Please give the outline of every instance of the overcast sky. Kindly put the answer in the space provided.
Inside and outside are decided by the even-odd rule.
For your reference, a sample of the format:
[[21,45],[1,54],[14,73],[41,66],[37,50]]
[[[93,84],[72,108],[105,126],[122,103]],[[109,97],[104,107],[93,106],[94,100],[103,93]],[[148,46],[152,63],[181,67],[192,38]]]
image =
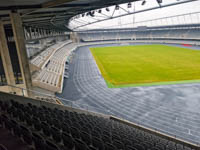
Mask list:
[[[200,4],[200,0],[192,2],[189,3],[172,6],[164,8],[160,8],[155,10],[145,12],[136,14],[134,15],[130,15],[114,19],[112,19],[105,21],[97,23],[79,28],[81,29],[85,29],[106,28],[117,28],[134,27],[146,25],[149,26],[163,25],[174,24],[198,23],[200,22]],[[126,13],[127,12],[122,9],[129,10],[127,11],[132,12],[149,8],[157,7],[158,3],[154,0],[146,0],[146,4],[142,6],[141,1],[133,3],[132,2],[132,7],[128,9],[126,4],[124,4],[120,5],[120,9],[115,11],[114,16],[118,16],[118,15]],[[110,11],[108,12],[104,9],[102,9],[102,14],[95,12],[95,17],[81,17],[75,21],[72,21],[71,26],[78,26],[85,23],[86,22],[92,22],[97,20],[95,19],[101,19],[105,17],[105,15],[112,15],[115,6],[111,6],[113,7],[109,7]],[[159,18],[167,17],[172,16],[181,15],[183,14],[189,14],[189,15],[187,15],[165,19],[160,20],[150,21],[143,23],[137,23],[139,22],[149,20],[153,20]],[[162,6],[163,5],[173,3],[178,1],[176,0],[163,0]],[[193,14],[191,15],[188,13],[193,13],[195,12],[199,12],[199,13]],[[184,0],[179,0],[179,2],[182,1],[186,1]]]

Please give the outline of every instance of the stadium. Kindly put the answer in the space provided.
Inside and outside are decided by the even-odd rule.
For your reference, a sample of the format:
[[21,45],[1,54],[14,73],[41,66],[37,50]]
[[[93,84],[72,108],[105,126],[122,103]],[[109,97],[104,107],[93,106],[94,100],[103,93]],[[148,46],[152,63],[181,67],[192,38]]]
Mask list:
[[200,0],[194,0],[71,0],[0,0],[0,150],[200,150],[200,66]]

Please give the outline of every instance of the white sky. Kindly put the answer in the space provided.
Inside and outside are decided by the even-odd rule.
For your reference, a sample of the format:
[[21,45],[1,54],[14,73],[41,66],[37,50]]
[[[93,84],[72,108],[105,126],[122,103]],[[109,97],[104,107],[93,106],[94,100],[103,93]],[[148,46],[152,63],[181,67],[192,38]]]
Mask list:
[[[184,4],[162,8],[132,15],[130,15],[114,19],[112,19],[105,21],[93,24],[79,28],[80,29],[87,29],[108,28],[121,28],[143,26],[143,25],[152,26],[160,25],[179,24],[196,23],[200,23],[200,5],[200,0],[196,1]],[[95,19],[102,19],[106,16],[104,14],[108,15],[112,15],[113,9],[114,11],[115,6],[109,7],[110,11],[108,12],[104,9],[102,9],[102,14],[96,12],[95,13],[95,17],[86,16],[75,19],[77,21],[71,21],[70,26],[71,27],[79,26],[85,23],[86,22],[93,22],[97,20]],[[154,0],[146,0],[146,4],[142,6],[141,1],[133,3],[132,2],[132,6],[129,10],[127,7],[127,4],[123,4],[119,6],[131,12],[134,12],[135,7],[135,11],[142,10],[149,8],[157,7],[158,3]],[[173,17],[171,18],[154,21],[143,23],[136,23],[142,21],[149,20],[166,17],[179,15],[191,13],[195,13],[193,12],[199,12],[199,13],[194,14],[190,15],[186,15],[178,17]],[[119,14],[123,14],[127,12],[120,8],[120,10],[116,10],[114,14],[114,16],[118,16]],[[163,5],[173,3],[178,1],[176,0],[163,0],[162,6]],[[182,1],[186,1],[184,0],[179,0],[179,2]]]

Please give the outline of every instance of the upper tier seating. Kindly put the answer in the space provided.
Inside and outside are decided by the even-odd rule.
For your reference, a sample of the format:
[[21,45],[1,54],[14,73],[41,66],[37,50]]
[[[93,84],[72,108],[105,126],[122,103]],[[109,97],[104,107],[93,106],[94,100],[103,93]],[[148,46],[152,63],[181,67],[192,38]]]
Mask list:
[[105,116],[105,117],[91,113],[84,113],[78,110],[58,109],[55,104],[54,108],[46,106],[45,102],[40,106],[32,104],[31,101],[23,104],[18,101],[12,100],[0,101],[0,126],[10,130],[16,137],[20,138],[34,149],[39,150],[193,150],[187,146],[172,141],[166,138],[163,138],[146,131],[132,127],[122,123],[112,120]]
[[79,33],[79,36],[82,41],[88,41],[86,42],[93,41],[112,40],[121,40],[140,39],[180,39],[200,39],[200,30],[198,29],[164,29],[160,30],[158,29],[156,30],[137,31],[136,30],[122,31],[113,31],[105,32],[107,31],[101,32],[94,32],[88,33],[90,32],[84,33]]

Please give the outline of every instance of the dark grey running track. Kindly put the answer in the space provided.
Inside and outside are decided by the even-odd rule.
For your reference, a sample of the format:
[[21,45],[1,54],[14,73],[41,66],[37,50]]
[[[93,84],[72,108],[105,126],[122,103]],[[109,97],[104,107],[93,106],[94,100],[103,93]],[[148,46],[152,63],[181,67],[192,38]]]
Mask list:
[[[192,84],[166,85],[159,86],[143,87],[118,88],[112,89],[107,87],[105,82],[101,75],[90,51],[88,46],[86,46],[77,49],[77,50],[70,65],[70,78],[64,81],[63,93],[57,96],[73,101],[73,105],[79,108],[86,108],[90,110],[107,114],[111,114],[116,116],[163,132],[171,135],[175,135],[179,138],[198,144],[200,141],[200,84],[196,83]],[[64,99],[62,103],[68,104]]]

